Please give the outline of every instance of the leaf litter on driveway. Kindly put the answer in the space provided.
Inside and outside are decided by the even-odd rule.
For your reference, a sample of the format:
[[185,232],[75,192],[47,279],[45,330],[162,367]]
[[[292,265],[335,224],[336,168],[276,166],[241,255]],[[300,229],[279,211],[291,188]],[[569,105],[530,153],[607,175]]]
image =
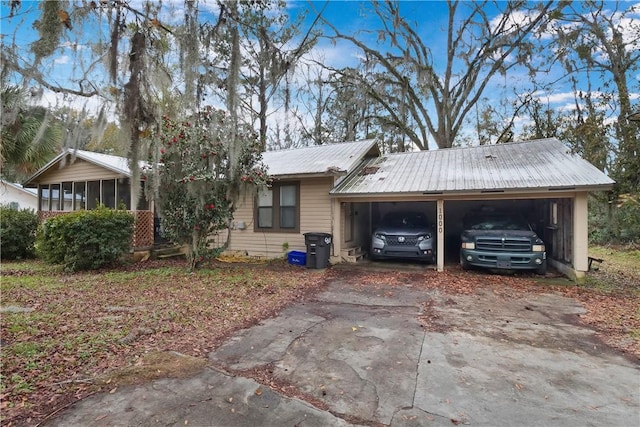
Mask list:
[[[579,319],[597,331],[607,344],[636,357],[640,356],[640,298],[637,293],[604,293],[569,283],[549,284],[532,275],[498,275],[462,271],[455,269],[439,273],[432,270],[373,272],[361,269],[344,269],[310,270],[282,263],[260,264],[217,263],[190,274],[183,262],[163,262],[140,263],[96,273],[61,274],[46,268],[23,271],[2,268],[2,304],[35,309],[29,312],[3,313],[1,320],[2,391],[0,407],[3,425],[35,425],[52,413],[79,399],[97,392],[114,390],[122,384],[137,383],[160,377],[188,375],[206,364],[206,355],[233,332],[275,315],[290,303],[313,295],[330,280],[350,280],[355,285],[375,291],[385,285],[381,297],[392,298],[387,286],[410,286],[439,291],[444,295],[471,295],[488,292],[506,301],[531,294],[556,293],[578,300],[586,309]],[[429,327],[438,327],[438,312],[425,301],[421,320]],[[441,303],[453,305],[456,301],[445,297]],[[286,385],[272,385],[286,390]],[[295,395],[297,391],[290,389],[288,394]]]

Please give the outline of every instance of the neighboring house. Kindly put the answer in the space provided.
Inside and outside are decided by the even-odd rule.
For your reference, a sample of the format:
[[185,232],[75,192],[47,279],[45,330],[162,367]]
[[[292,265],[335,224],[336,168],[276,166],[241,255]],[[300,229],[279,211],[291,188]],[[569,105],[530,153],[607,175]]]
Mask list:
[[[127,158],[81,150],[66,149],[25,181],[23,186],[37,189],[37,208],[40,218],[43,219],[63,213],[84,209],[92,209],[101,204],[111,208],[123,206],[128,210],[135,212],[136,218],[136,229],[134,239],[134,248],[146,248],[152,246],[154,241],[154,223],[153,204],[148,202],[144,194],[136,206],[131,210],[131,185],[130,180],[132,175]],[[147,164],[140,161],[140,168]],[[144,193],[144,180],[141,188]]]
[[462,219],[467,212],[484,207],[522,212],[545,241],[550,264],[568,275],[581,279],[588,269],[588,192],[610,190],[615,182],[591,164],[575,154],[557,139],[551,138],[527,142],[393,154],[381,156],[374,141],[352,142],[264,153],[263,160],[274,179],[273,189],[259,194],[244,195],[238,207],[231,232],[229,249],[257,256],[274,257],[283,256],[286,250],[305,250],[304,232],[327,232],[333,235],[331,254],[333,263],[354,258],[348,256],[359,248],[367,248],[372,231],[384,213],[402,208],[425,212],[433,221],[437,236],[437,269],[442,271],[446,263],[458,263]]
[[38,207],[37,191],[33,189],[25,188],[20,184],[12,183],[0,179],[0,204],[9,206],[14,209],[32,209],[36,212]]

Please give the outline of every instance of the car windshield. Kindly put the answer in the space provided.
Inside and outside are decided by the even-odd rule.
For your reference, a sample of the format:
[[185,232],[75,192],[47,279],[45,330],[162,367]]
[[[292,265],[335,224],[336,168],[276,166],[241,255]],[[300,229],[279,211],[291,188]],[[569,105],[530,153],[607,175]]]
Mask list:
[[383,226],[388,227],[411,228],[415,229],[418,228],[428,228],[428,220],[426,215],[418,213],[393,212],[386,215],[385,216],[382,222]]
[[484,217],[480,218],[475,218],[470,220],[467,229],[476,230],[530,230],[529,225],[523,220],[518,218],[496,217]]

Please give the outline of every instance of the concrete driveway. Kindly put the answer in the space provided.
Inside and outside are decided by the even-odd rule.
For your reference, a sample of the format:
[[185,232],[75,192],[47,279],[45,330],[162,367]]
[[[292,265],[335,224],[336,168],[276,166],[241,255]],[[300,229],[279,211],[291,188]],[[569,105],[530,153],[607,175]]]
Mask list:
[[209,355],[211,366],[189,379],[162,379],[145,385],[120,388],[114,393],[97,395],[79,402],[47,424],[63,426],[179,425],[214,426],[337,426],[345,425],[436,426],[466,425],[485,426],[640,426],[640,364],[609,349],[596,339],[593,331],[577,324],[577,315],[584,310],[576,301],[555,294],[507,294],[488,288],[465,296],[421,288],[419,284],[362,286],[350,280],[337,280],[313,299],[288,307],[276,317],[238,333]]

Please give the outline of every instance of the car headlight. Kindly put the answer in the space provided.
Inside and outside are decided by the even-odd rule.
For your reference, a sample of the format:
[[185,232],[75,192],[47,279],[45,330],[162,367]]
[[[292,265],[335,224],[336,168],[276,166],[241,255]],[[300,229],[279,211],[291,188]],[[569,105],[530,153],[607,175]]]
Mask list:
[[475,249],[475,243],[473,242],[462,242],[462,249]]
[[379,233],[375,233],[375,237],[382,240],[386,240],[386,236],[383,234]]
[[428,233],[423,235],[418,236],[418,239],[417,239],[419,242],[425,240],[427,240],[431,238],[431,235]]
[[544,252],[545,250],[545,245],[543,244],[534,244],[532,247],[532,251],[535,252]]

